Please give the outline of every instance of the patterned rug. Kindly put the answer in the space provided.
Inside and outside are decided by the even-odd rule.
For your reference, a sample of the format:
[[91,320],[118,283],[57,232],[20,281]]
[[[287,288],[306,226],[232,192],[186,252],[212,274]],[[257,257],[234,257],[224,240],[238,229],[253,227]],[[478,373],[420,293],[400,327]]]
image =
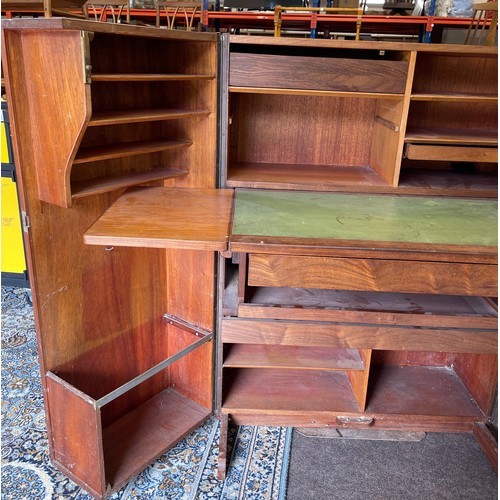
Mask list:
[[[255,427],[243,426],[231,430],[228,445],[232,451],[226,481],[218,481],[216,477],[219,433],[218,421],[212,418],[140,474],[125,487],[110,498],[127,500],[165,498],[173,500],[215,499],[282,500],[285,496],[291,440],[291,429],[272,427]],[[92,497],[52,466],[49,459],[33,314],[26,290],[2,286],[2,378],[1,382],[2,412],[2,450],[1,498],[6,500],[37,499],[67,499],[90,500]]]

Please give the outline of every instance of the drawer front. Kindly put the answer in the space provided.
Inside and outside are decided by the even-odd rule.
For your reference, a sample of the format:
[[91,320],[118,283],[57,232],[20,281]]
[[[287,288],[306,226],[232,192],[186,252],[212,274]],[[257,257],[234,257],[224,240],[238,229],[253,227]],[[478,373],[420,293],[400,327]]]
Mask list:
[[403,61],[315,57],[273,55],[269,54],[258,54],[232,53],[230,57],[230,86],[335,91],[404,94],[408,69],[408,63]]
[[366,349],[424,351],[456,352],[493,354],[497,354],[497,331],[476,329],[419,328],[366,324],[341,324],[304,321],[233,319],[222,320],[222,343],[236,343],[293,346],[300,346]]
[[469,161],[495,163],[498,161],[498,152],[497,148],[487,147],[459,146],[425,145],[407,144],[405,151],[405,155],[408,159],[421,160],[450,161]]
[[248,282],[249,286],[315,288],[326,289],[417,293],[458,295],[497,296],[497,265],[449,263],[416,261],[403,261],[375,259],[345,259],[341,258],[254,254],[249,255]]

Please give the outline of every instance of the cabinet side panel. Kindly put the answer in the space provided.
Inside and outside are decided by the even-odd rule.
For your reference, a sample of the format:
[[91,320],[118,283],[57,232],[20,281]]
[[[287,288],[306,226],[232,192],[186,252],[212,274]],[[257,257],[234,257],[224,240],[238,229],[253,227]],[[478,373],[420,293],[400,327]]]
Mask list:
[[91,399],[86,397],[58,378],[49,373],[46,379],[47,391],[48,409],[53,426],[51,437],[55,461],[86,486],[98,494],[103,495],[105,490],[105,481],[103,451],[101,441],[101,426],[99,410],[94,407]]
[[498,359],[497,355],[459,354],[454,357],[454,367],[456,372],[464,384],[469,390],[483,412],[488,415],[492,409],[492,405],[498,378],[497,370],[498,366]]
[[364,411],[365,409],[369,376],[372,350],[360,350],[359,353],[363,361],[364,369],[359,371],[351,371],[349,370],[346,372],[352,387],[354,395],[359,407],[360,411]]
[[402,134],[403,110],[405,106],[403,101],[385,100],[379,100],[377,103],[375,122],[373,128],[373,134],[370,160],[370,164],[374,170],[380,174],[389,185],[397,185],[397,178],[398,164],[401,158],[400,149],[401,149],[400,138]]
[[[214,276],[215,268],[215,258],[213,252],[167,250],[167,264],[168,312],[204,329],[213,332],[214,328],[215,286]],[[213,369],[213,340],[175,363],[169,369],[171,383],[177,391],[186,396],[191,398],[201,405],[211,409],[212,403]],[[183,332],[171,326],[168,328],[169,346],[169,351],[171,355],[190,344],[197,338],[191,334]]]

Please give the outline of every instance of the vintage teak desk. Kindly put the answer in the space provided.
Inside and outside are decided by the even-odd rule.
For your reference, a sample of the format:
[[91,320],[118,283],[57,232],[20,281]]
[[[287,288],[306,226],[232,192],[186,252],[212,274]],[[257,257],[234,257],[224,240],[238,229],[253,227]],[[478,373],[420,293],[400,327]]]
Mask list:
[[18,160],[52,461],[97,498],[116,490],[215,412],[221,419],[220,476],[225,472],[227,423],[473,432],[496,460],[485,431],[497,384],[497,52],[495,48],[228,36],[55,19],[4,22],[3,57]]

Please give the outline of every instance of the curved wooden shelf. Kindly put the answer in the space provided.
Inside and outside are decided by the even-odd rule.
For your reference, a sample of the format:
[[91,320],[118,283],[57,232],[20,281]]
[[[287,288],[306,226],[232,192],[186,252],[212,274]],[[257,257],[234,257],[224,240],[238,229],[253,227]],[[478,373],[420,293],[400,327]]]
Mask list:
[[140,185],[150,182],[186,175],[189,171],[185,170],[177,169],[166,167],[161,168],[157,168],[147,171],[131,173],[119,176],[108,176],[99,178],[76,182],[72,186],[72,199],[82,198],[88,196],[112,191],[123,188]]
[[159,121],[168,120],[187,119],[201,117],[205,117],[210,115],[210,111],[206,110],[165,109],[147,109],[123,110],[119,111],[99,112],[93,113],[88,125],[89,127],[94,126],[115,125],[142,122]]
[[140,141],[124,143],[119,143],[106,146],[81,148],[78,152],[73,164],[81,164],[129,156],[145,154],[163,151],[188,147],[193,143],[189,141],[177,141],[158,140],[154,141]]
[[216,75],[192,74],[157,74],[151,73],[147,74],[139,73],[129,73],[125,74],[111,73],[96,74],[92,75],[92,82],[112,82],[135,81],[141,82],[158,81],[186,81],[209,80],[214,80]]

